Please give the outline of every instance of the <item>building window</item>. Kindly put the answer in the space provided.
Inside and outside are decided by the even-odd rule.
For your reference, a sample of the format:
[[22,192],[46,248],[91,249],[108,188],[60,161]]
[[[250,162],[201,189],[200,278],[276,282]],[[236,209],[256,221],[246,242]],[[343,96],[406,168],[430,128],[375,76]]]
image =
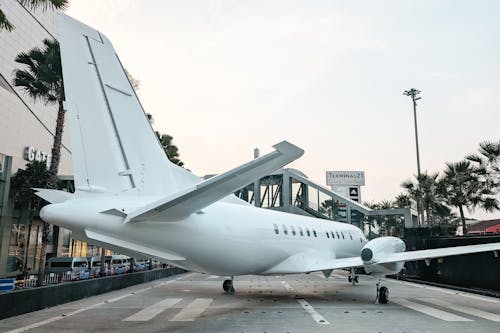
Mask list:
[[279,234],[279,229],[277,225],[278,224],[273,224],[274,229],[275,233],[275,234]]

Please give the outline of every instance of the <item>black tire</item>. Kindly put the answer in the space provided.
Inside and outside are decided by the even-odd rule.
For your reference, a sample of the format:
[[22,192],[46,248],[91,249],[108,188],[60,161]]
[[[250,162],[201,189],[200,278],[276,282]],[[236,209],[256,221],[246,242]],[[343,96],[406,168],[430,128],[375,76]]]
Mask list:
[[225,292],[229,292],[232,287],[232,281],[230,280],[224,280],[223,285],[223,289]]
[[357,283],[359,283],[359,276],[356,275],[354,278],[354,282]]
[[348,282],[351,283],[352,283],[353,280],[351,275],[349,275],[348,278]]
[[389,291],[387,287],[383,286],[379,288],[379,303],[383,304],[387,304],[388,303],[389,295]]

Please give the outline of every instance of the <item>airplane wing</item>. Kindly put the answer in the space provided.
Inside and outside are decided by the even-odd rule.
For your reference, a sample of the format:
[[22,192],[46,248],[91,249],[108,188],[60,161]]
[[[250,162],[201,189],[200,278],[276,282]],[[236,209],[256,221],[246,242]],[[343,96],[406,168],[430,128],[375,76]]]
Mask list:
[[235,191],[247,185],[262,176],[266,175],[299,158],[305,152],[301,149],[285,140],[273,146],[276,150],[241,166],[207,180],[199,184],[192,188],[172,196],[162,199],[130,212],[125,218],[124,223],[149,220],[160,221],[176,221],[197,212],[211,204],[231,194]]
[[186,260],[185,258],[177,255],[160,250],[153,249],[149,247],[113,237],[108,235],[101,234],[87,229],[85,229],[85,234],[87,238],[100,242],[113,245],[122,248],[141,253],[146,256],[153,256],[173,261],[179,261]]
[[491,243],[487,244],[471,245],[434,249],[421,250],[388,254],[384,256],[374,263],[369,264],[365,264],[359,256],[337,259],[331,259],[317,263],[309,268],[309,272],[333,269],[339,269],[384,264],[398,262],[403,262],[421,260],[428,260],[434,258],[439,258],[443,257],[491,251],[496,251],[500,250],[500,243]]

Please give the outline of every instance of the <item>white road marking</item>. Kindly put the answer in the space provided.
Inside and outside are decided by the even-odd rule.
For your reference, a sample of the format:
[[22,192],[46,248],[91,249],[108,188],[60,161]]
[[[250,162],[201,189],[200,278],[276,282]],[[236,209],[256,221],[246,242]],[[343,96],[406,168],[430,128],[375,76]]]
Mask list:
[[439,299],[431,298],[418,298],[419,300],[436,305],[454,310],[460,312],[464,313],[496,322],[500,322],[500,315],[484,311],[469,307],[447,302]]
[[181,298],[168,298],[145,308],[142,310],[122,320],[123,321],[147,321],[152,319],[167,309],[170,308],[182,300]]
[[329,325],[330,323],[320,314],[304,299],[297,299],[297,301],[303,308],[308,314],[310,314],[314,321],[319,324],[324,325]]
[[410,301],[405,299],[392,299],[392,302],[398,304],[402,306],[428,315],[445,321],[457,321],[462,322],[473,321],[463,317],[447,312],[428,306]]
[[283,280],[280,281],[282,284],[286,289],[291,291],[292,290],[294,289],[285,281]]
[[406,282],[394,280],[391,279],[386,281],[388,281],[413,287],[421,288],[430,290],[434,291],[438,291],[447,294],[460,296],[468,298],[475,299],[492,303],[496,303],[496,304],[500,303],[500,300],[491,297],[483,296],[475,294],[459,291],[442,288],[424,285],[410,282]]
[[[115,302],[122,299],[145,291],[154,288],[152,287],[148,287],[134,291],[130,293],[94,304],[68,313],[53,317],[47,319],[42,321],[38,322],[25,326],[9,331],[4,333],[19,333],[35,328],[40,327],[45,325],[77,314],[97,307],[106,304]],[[158,286],[176,281],[177,279],[173,280],[170,280],[166,282],[159,284]]]
[[209,305],[213,302],[213,298],[198,298],[189,304],[176,315],[169,321],[194,321],[200,314],[204,312]]

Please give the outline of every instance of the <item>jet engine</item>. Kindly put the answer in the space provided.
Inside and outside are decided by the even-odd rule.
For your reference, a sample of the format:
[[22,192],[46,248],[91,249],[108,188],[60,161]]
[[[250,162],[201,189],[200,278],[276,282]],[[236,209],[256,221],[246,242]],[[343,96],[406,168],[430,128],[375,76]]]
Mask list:
[[406,245],[400,238],[394,237],[379,237],[368,242],[361,250],[361,258],[364,264],[364,268],[367,273],[372,273],[395,274],[399,273],[403,267],[404,262],[380,263],[383,259],[389,257],[392,253],[404,252],[406,249]]

